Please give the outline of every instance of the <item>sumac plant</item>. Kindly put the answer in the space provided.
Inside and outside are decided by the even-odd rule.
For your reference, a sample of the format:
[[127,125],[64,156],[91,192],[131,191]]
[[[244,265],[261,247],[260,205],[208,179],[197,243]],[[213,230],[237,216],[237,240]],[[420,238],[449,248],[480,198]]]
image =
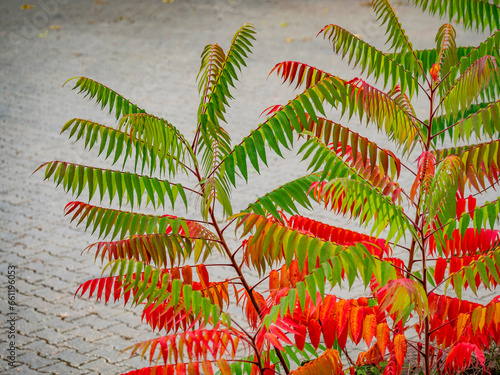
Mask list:
[[[151,361],[149,366],[128,374],[335,374],[347,371],[340,359],[345,357],[351,371],[377,365],[387,374],[400,374],[409,351],[416,353],[423,373],[455,373],[484,366],[484,351],[500,343],[500,300],[464,300],[462,294],[466,289],[475,294],[495,289],[500,282],[500,235],[495,227],[500,210],[500,200],[487,201],[483,195],[498,184],[500,164],[500,109],[497,59],[500,35],[496,30],[478,47],[457,47],[455,28],[447,23],[437,30],[436,49],[414,50],[389,1],[375,0],[372,7],[384,27],[390,52],[382,52],[340,26],[327,25],[319,33],[337,54],[362,71],[365,78],[346,80],[304,63],[288,61],[276,65],[272,72],[302,91],[286,104],[269,107],[267,119],[237,144],[232,143],[224,118],[235,83],[249,53],[255,32],[249,24],[239,29],[226,53],[217,43],[204,48],[198,78],[200,101],[194,137],[189,140],[166,120],[149,114],[104,85],[84,77],[76,78],[74,87],[117,116],[117,126],[111,127],[78,118],[65,123],[63,132],[124,167],[114,170],[56,161],[41,165],[46,177],[78,197],[83,191],[91,199],[116,203],[121,209],[106,208],[79,201],[68,203],[65,214],[103,239],[87,248],[104,262],[107,276],[83,282],[76,294],[143,307],[142,320],[159,332],[159,337],[132,345],[130,350]],[[238,212],[232,211],[231,192],[238,180],[251,178],[249,171],[267,167],[269,152],[280,154],[298,142],[303,159],[309,161],[309,174],[278,187]],[[485,1],[413,1],[426,10],[460,20],[466,28],[497,30],[500,22],[498,7]],[[346,126],[327,119],[331,108],[345,120],[363,123],[385,135],[395,148],[387,150]],[[360,225],[360,232],[339,228],[302,216],[301,211],[323,208]],[[136,208],[150,206],[158,211],[188,203],[196,202],[200,214],[190,219],[161,212],[157,215],[137,213]],[[347,300],[332,294],[333,287],[350,287],[358,281],[365,290],[364,296]],[[237,304],[247,322],[230,317],[228,306]],[[415,111],[410,101],[417,99],[428,104],[424,115]],[[227,239],[234,229],[241,241],[237,248],[231,248]],[[355,362],[346,349],[358,344],[363,350]],[[175,182],[179,175],[191,177],[192,184]],[[220,279],[220,257],[229,271]],[[256,285],[249,282],[251,273],[262,276]]]

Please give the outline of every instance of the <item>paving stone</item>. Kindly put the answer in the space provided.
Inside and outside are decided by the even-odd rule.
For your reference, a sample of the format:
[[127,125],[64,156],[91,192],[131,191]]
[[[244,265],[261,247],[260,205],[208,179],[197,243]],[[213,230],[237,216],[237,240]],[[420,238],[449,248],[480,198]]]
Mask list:
[[79,337],[75,337],[75,338],[68,340],[61,344],[61,347],[65,347],[69,348],[74,349],[79,353],[91,355],[92,351],[96,350],[97,345],[84,340],[83,338]]
[[21,294],[36,294],[36,291],[40,289],[40,285],[35,284],[21,278],[19,278],[16,283],[17,290],[21,292]]
[[109,345],[108,346],[102,345],[96,345],[94,351],[87,353],[94,358],[100,358],[108,360],[111,363],[120,363],[129,365],[130,357],[129,359],[130,353],[122,353],[122,350],[119,350]]
[[26,258],[25,258],[21,256],[13,250],[11,250],[13,251],[5,254],[2,254],[2,261],[5,264],[18,266],[22,265],[27,262]]
[[86,355],[81,354],[74,350],[68,349],[63,349],[50,357],[59,361],[63,361],[69,363],[71,366],[79,368],[82,365],[86,363],[94,360],[94,357]]
[[72,322],[76,325],[87,325],[99,330],[104,329],[107,331],[109,330],[107,329],[113,326],[119,324],[119,323],[113,320],[109,319],[103,319],[99,317],[95,312],[84,317],[77,319],[76,319]]
[[31,351],[39,354],[45,357],[52,355],[58,351],[63,344],[56,344],[48,343],[43,339],[35,337],[35,340],[23,346],[20,351],[26,352]]
[[50,318],[46,321],[44,323],[45,326],[50,327],[57,327],[57,331],[64,334],[69,332],[72,336],[74,332],[74,330],[79,329],[79,325],[65,319],[63,319],[64,315],[64,313],[60,314],[59,314],[54,317]]
[[43,323],[43,321],[33,325],[27,323],[21,319],[16,322],[16,332],[23,335],[30,335],[34,334],[34,333],[42,330],[46,327]]
[[25,304],[29,302],[30,305],[34,307],[37,311],[41,312],[45,312],[49,311],[53,308],[53,304],[45,300],[37,295],[26,295],[28,296],[24,299],[19,298],[20,300],[20,306],[27,305]]
[[107,362],[106,360],[102,359],[97,359],[93,361],[88,363],[83,364],[81,367],[82,370],[86,370],[92,372],[92,371],[99,372],[103,374],[116,374],[116,371],[117,367],[115,364]]
[[67,269],[67,268],[63,267],[59,268],[57,273],[55,276],[59,279],[65,283],[61,283],[61,287],[63,287],[72,291],[74,289],[71,289],[71,285],[79,286],[81,282],[80,274],[72,270]]
[[45,279],[48,275],[38,273],[30,269],[24,267],[24,264],[19,270],[19,277],[27,282],[35,284],[36,283],[41,280]]
[[53,277],[53,278],[46,279],[42,281],[41,282],[42,285],[51,289],[56,292],[61,293],[65,296],[69,295],[69,294],[72,290],[77,288],[77,284],[75,283],[71,283],[71,284],[64,281],[57,277]]
[[57,362],[57,360],[51,359],[46,358],[41,356],[34,352],[30,352],[19,356],[18,355],[17,360],[21,363],[29,365],[32,368],[41,368],[46,367],[53,364]]
[[35,326],[36,324],[47,320],[48,316],[37,311],[32,307],[26,306],[22,306],[20,307],[19,308],[19,315],[26,323],[32,325],[30,326]]
[[129,340],[134,339],[135,336],[136,338],[135,332],[131,327],[120,323],[106,329],[106,332],[112,333],[119,336],[124,340]]
[[2,236],[2,240],[7,244],[2,247],[5,249],[7,249],[15,243],[18,238],[18,235],[14,233],[6,231],[3,231]]
[[73,337],[77,336],[82,337],[87,341],[91,343],[109,336],[113,333],[105,331],[100,331],[90,326],[77,326],[71,333],[72,337]]
[[36,375],[42,373],[38,370],[35,370],[31,368],[24,364],[23,364],[19,366],[16,366],[8,370],[0,372],[0,374],[4,374],[6,375],[8,374],[13,375],[17,374],[22,375]]
[[141,359],[141,357],[137,355],[132,356],[134,357],[128,358],[126,358],[128,359],[121,364],[129,366],[132,368],[137,369],[150,366],[149,361],[146,359]]
[[30,260],[30,262],[23,265],[23,267],[32,270],[35,274],[42,275],[46,275],[44,276],[50,275],[50,270],[53,270],[54,266],[55,265],[45,264],[41,261],[39,259],[35,258],[34,260]]
[[18,353],[24,353],[25,351],[24,349],[26,345],[27,345],[37,340],[36,338],[31,335],[31,333],[25,335],[19,332],[16,332],[16,343],[18,351]]
[[40,331],[37,331],[34,335],[39,338],[44,339],[49,343],[55,344],[60,343],[69,339],[69,337],[68,336],[56,331],[54,328],[47,328]]
[[[80,374],[83,372],[79,370],[78,369],[71,366],[65,362],[61,361],[59,361],[52,365],[45,367],[39,369],[40,372],[54,374],[60,375],[69,374]],[[102,372],[98,372],[101,373],[102,375]]]

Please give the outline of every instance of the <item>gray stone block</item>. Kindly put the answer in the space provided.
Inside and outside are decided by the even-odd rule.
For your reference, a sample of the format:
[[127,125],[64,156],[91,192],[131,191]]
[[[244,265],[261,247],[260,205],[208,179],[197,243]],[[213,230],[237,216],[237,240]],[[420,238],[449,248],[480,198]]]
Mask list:
[[61,361],[67,362],[70,366],[74,367],[79,368],[84,364],[93,361],[94,357],[86,355],[81,354],[74,350],[70,349],[64,349],[54,354],[51,358]]
[[53,364],[57,362],[57,360],[44,357],[34,352],[28,352],[17,357],[17,361],[20,363],[25,364],[30,367],[36,369],[45,367]]

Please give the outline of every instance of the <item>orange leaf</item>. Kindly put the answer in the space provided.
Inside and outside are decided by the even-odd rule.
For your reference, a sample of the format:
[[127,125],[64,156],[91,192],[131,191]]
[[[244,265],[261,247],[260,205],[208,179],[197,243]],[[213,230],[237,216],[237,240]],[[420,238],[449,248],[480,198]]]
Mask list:
[[357,360],[356,364],[357,366],[368,365],[374,365],[378,366],[381,361],[383,361],[383,357],[380,353],[378,345],[375,344],[367,351],[360,353]]
[[500,324],[500,303],[496,303],[495,313],[494,318],[494,324],[496,325]]
[[363,321],[363,338],[367,345],[370,346],[373,338],[374,337],[376,333],[377,327],[376,317],[372,314],[368,314]]
[[225,359],[222,358],[216,361],[219,367],[220,371],[222,375],[231,375],[231,369],[228,363]]
[[460,338],[466,327],[469,323],[469,314],[460,313],[457,318],[456,329],[457,335],[457,339],[460,340]]
[[[250,298],[247,296],[246,308],[245,311],[247,319],[250,325],[255,328],[257,327],[257,322],[259,317],[258,313],[253,304]],[[254,295],[257,293],[253,291]]]
[[188,363],[187,370],[188,370],[187,373],[189,375],[200,375],[198,364],[199,363],[195,363],[192,362]]
[[315,374],[319,375],[328,374],[328,375],[341,374],[343,373],[342,368],[342,364],[339,357],[339,353],[335,350],[331,349],[327,349],[322,355],[300,367],[294,371],[290,372],[290,375],[308,375]]
[[383,356],[385,353],[386,348],[390,340],[390,331],[389,326],[384,321],[383,323],[379,323],[377,326],[377,332],[376,336],[377,340],[377,344],[379,347],[380,352]]
[[345,300],[339,300],[336,305],[336,310],[335,314],[337,323],[337,330],[340,336],[340,334],[345,330],[343,329],[347,329],[348,317],[350,306],[350,304]]
[[202,362],[202,366],[203,372],[205,375],[212,375],[214,374],[212,366],[210,361],[209,360],[205,360]]
[[397,334],[394,338],[394,350],[397,362],[400,368],[403,365],[406,354],[407,348],[407,344],[405,336],[402,334]]
[[300,281],[299,278],[300,272],[299,274],[298,264],[297,260],[293,260],[290,266],[289,273],[289,277],[291,286],[294,287],[295,287],[297,282]]
[[354,343],[358,344],[361,339],[363,331],[363,319],[365,314],[363,307],[352,307],[350,314],[350,321],[351,337]]
[[288,288],[290,285],[290,281],[289,279],[290,275],[286,265],[283,265],[281,269],[280,276],[280,288]]
[[270,274],[269,275],[269,288],[270,290],[274,290],[279,289],[280,285],[280,279],[279,272],[275,270],[271,270]]
[[196,267],[197,272],[200,280],[201,285],[202,283],[203,288],[207,288],[209,285],[209,275],[207,270],[204,264],[198,264]]
[[434,64],[433,64],[430,70],[430,73],[432,78],[434,82],[438,81],[439,77],[440,67],[440,65],[436,63]]
[[191,266],[187,265],[182,267],[182,274],[184,282],[184,283],[188,284],[192,284],[192,271]]

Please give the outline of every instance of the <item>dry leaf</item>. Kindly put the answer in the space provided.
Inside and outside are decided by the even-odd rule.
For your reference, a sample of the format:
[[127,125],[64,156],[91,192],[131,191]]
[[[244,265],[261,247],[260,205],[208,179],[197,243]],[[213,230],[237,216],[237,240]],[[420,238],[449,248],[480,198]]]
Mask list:
[[293,42],[293,38],[286,38],[285,41],[287,43],[289,43]]
[[288,23],[286,22],[284,22],[279,25],[282,27],[287,27],[288,25]]
[[35,8],[33,5],[25,4],[21,6],[21,9],[26,9],[31,10]]
[[59,25],[51,25],[50,24],[49,29],[54,30],[58,30],[62,27]]

